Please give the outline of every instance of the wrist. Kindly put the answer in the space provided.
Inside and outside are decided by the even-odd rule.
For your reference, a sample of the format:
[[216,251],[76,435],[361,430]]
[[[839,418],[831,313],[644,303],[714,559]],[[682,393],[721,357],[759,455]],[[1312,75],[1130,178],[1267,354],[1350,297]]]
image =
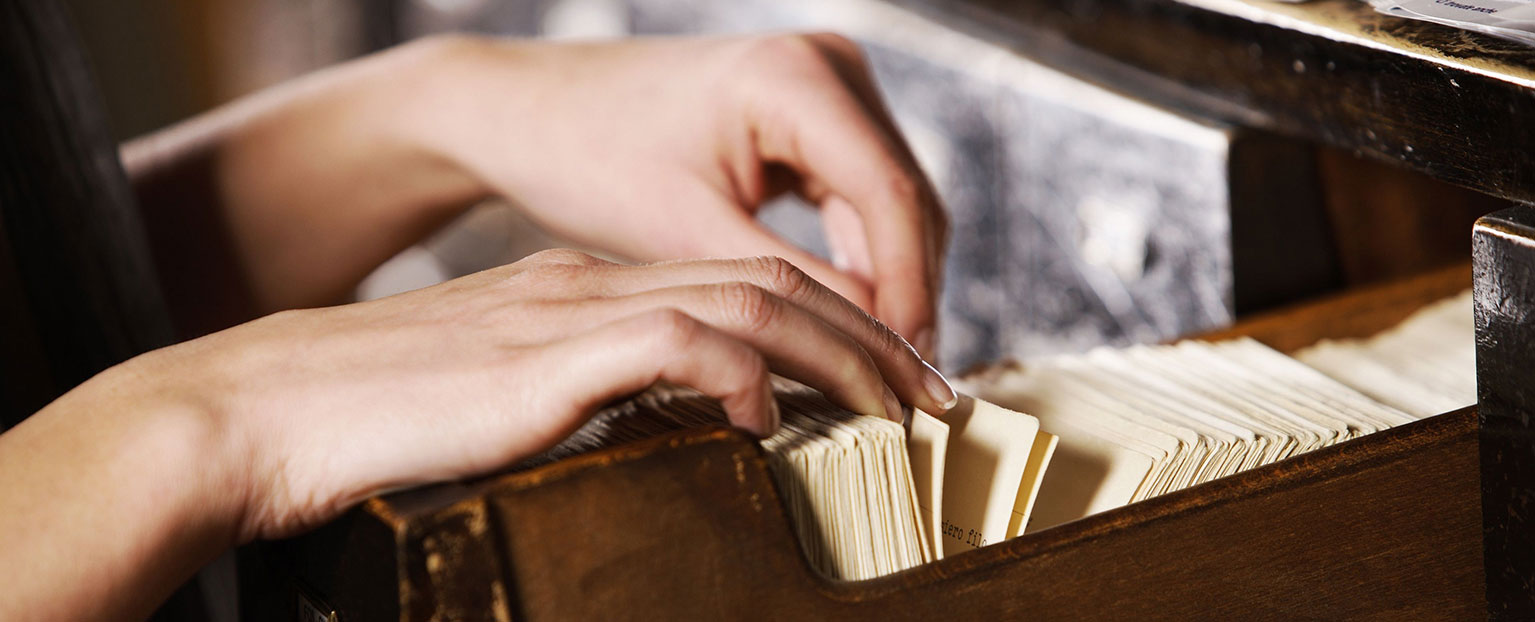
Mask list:
[[325,70],[240,101],[214,113],[213,154],[215,194],[241,275],[246,279],[256,315],[278,310],[336,304],[379,264],[433,232],[489,193],[489,187],[446,147],[434,124],[453,111],[443,104],[458,96],[444,91],[452,68],[434,67],[443,53],[437,45],[411,44]]
[[456,34],[440,35],[414,41],[397,50],[405,74],[412,77],[395,83],[400,101],[408,101],[408,121],[398,126],[422,152],[473,180],[481,197],[493,194],[519,200],[528,178],[540,175],[540,160],[551,146],[534,135],[544,117],[534,109],[540,99],[549,96],[536,45],[481,36]]
[[252,488],[249,469],[252,459],[249,443],[232,423],[211,392],[217,386],[176,360],[176,346],[139,356],[105,371],[75,390],[84,392],[82,403],[69,408],[71,415],[82,418],[74,425],[91,426],[117,438],[113,455],[123,475],[144,481],[146,497],[157,511],[165,511],[184,532],[196,534],[196,546],[216,552],[243,542],[239,536]]
[[397,175],[409,173],[416,199],[407,203],[435,205],[450,211],[490,196],[494,192],[481,173],[470,166],[462,147],[486,128],[475,126],[466,108],[473,95],[465,92],[473,70],[466,61],[484,43],[478,38],[462,35],[445,35],[417,40],[376,56],[367,72],[367,87],[360,88],[348,107],[351,111],[378,108],[383,119],[366,123],[366,127],[383,132],[398,158],[383,168]]
[[[0,437],[0,531],[12,537],[0,551],[0,580],[17,603],[43,603],[28,614],[47,619],[141,619],[180,583],[235,542],[245,494],[241,481],[240,455],[213,415],[170,383],[164,370],[152,369],[156,352],[99,373]],[[0,619],[16,612],[0,601]]]

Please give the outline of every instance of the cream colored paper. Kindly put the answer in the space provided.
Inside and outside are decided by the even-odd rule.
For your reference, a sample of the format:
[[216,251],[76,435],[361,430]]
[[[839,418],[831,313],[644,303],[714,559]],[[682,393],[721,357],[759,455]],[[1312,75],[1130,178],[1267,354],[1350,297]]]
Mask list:
[[958,406],[944,414],[943,421],[949,425],[950,431],[943,483],[942,536],[944,555],[950,555],[1004,540],[1018,491],[1039,426],[1039,421],[1031,416],[962,395]]
[[1008,537],[1012,538],[1022,534],[1030,521],[1033,508],[1036,503],[1044,475],[1060,439],[1054,435],[1040,430],[1036,436],[1018,491],[1008,529]]
[[1044,475],[1029,524],[1025,526],[1025,533],[1032,533],[1129,503],[1152,467],[1152,459],[1147,455],[1099,436],[1070,423],[1069,417],[1056,421],[1045,421],[1044,425],[1059,438],[1048,470]]
[[908,444],[915,493],[926,527],[929,551],[937,560],[942,558],[943,548],[941,544],[944,473],[950,429],[946,423],[920,410],[914,410],[912,414],[910,436]]

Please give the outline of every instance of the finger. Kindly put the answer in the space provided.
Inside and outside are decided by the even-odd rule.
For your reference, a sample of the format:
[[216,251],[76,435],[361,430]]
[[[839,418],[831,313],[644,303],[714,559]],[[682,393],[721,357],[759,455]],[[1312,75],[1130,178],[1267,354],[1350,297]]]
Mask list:
[[858,43],[843,35],[831,31],[805,35],[809,40],[823,52],[837,74],[869,111],[890,136],[896,137],[900,153],[910,162],[916,163],[914,155],[905,141],[899,139],[901,134],[876,84],[865,55]]
[[584,327],[650,311],[673,308],[759,350],[773,370],[822,391],[832,402],[854,412],[901,421],[902,413],[898,398],[887,386],[879,368],[858,342],[813,314],[750,283],[734,282],[653,289],[626,296],[565,302],[542,307],[544,329],[560,334],[581,331]]
[[602,275],[587,273],[581,281],[601,283],[602,292],[583,292],[585,296],[624,296],[658,289],[704,284],[742,282],[754,285],[813,315],[855,341],[874,362],[887,384],[901,401],[934,413],[944,412],[953,406],[954,392],[943,376],[925,362],[904,339],[847,299],[832,291],[787,261],[776,257],[687,261],[601,269]]
[[760,436],[770,436],[778,427],[780,414],[772,392],[768,365],[761,355],[750,346],[674,309],[658,309],[612,321],[596,329],[542,347],[536,358],[542,366],[556,371],[549,394],[561,396],[576,406],[576,412],[588,415],[595,409],[618,398],[641,391],[662,380],[691,387],[720,400],[730,422]]
[[877,297],[874,279],[839,269],[831,263],[785,240],[756,220],[732,212],[728,217],[732,220],[731,226],[719,228],[719,234],[711,237],[708,246],[719,246],[719,251],[704,256],[733,258],[759,256],[781,257],[854,304],[875,314]]
[[759,151],[765,160],[784,162],[829,191],[847,200],[862,218],[876,277],[874,313],[904,335],[930,334],[935,318],[935,305],[944,234],[943,217],[928,183],[912,162],[899,138],[887,129],[829,67],[820,78],[809,77],[758,95],[773,103],[753,108],[792,112],[761,113],[754,122]]
[[862,219],[854,208],[843,199],[832,194],[822,201],[821,210],[823,227],[832,255],[833,266],[840,270],[854,275],[869,283],[873,283],[875,278],[873,264],[864,230]]
[[893,139],[896,155],[923,183],[935,209],[928,212],[934,240],[938,241],[933,282],[940,282],[942,263],[947,244],[948,219],[937,196],[910,146],[904,138],[877,87],[865,55],[858,44],[845,36],[835,33],[814,33],[807,36],[813,43],[824,51],[833,68],[887,135]]
[[687,237],[689,246],[668,259],[712,257],[775,256],[784,258],[848,299],[872,312],[875,308],[875,292],[871,282],[839,270],[829,262],[785,240],[767,228],[739,206],[725,198],[700,188],[692,198],[684,196],[681,200],[718,203],[719,209],[702,211],[716,216],[706,222],[695,223],[700,230]]

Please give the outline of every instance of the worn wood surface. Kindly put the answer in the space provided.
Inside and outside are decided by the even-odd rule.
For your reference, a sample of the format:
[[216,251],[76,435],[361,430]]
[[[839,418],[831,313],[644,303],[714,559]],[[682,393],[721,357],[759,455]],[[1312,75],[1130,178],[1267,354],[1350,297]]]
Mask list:
[[1442,26],[1381,15],[1359,0],[1318,0],[1297,4],[1251,0],[895,0],[925,14],[1121,92],[1245,125],[1264,127],[1371,156],[1502,198],[1535,200],[1535,179],[1529,173],[1527,145],[1535,144],[1535,116],[1525,114],[1535,102],[1535,48]]
[[[891,617],[1075,619],[1474,619],[1485,611],[1476,412],[1468,408],[864,583],[832,581],[817,575],[803,559],[757,444],[732,429],[695,430],[567,460],[537,470],[377,498],[318,534],[274,546],[290,572],[351,620],[518,620],[702,618],[879,620]],[[1274,337],[1285,324],[1307,339],[1346,336],[1391,325],[1422,304],[1461,290],[1469,283],[1469,271],[1459,268],[1255,320],[1226,333]],[[294,584],[287,584],[263,602],[292,604]],[[1368,315],[1370,322],[1332,319]]]
[[[406,517],[376,503],[363,510],[370,521],[401,521],[401,617],[366,617],[343,609],[349,620],[514,619],[884,619],[892,615],[968,619],[990,616],[1066,619],[1470,619],[1484,610],[1474,411],[1467,410],[1434,418],[1371,437],[871,581],[839,583],[816,576],[800,554],[757,445],[733,430],[696,430],[482,484],[460,501]],[[346,577],[335,572],[312,580],[323,585]]]
[[1395,166],[1327,147],[1317,147],[1317,165],[1328,221],[1329,243],[1336,251],[1342,286],[1347,288],[1405,278],[1448,266],[1466,263],[1472,252],[1468,232],[1479,217],[1509,207],[1509,202],[1458,187]]
[[1492,214],[1477,223],[1474,234],[1475,290],[1474,294],[1477,347],[1478,400],[1480,404],[1480,461],[1482,472],[1482,509],[1490,618],[1501,620],[1535,620],[1535,351],[1528,339],[1535,322],[1535,208],[1519,207]]
[[1233,310],[1240,315],[1337,290],[1343,285],[1339,264],[1341,248],[1332,243],[1332,230],[1319,168],[1320,162],[1315,145],[1261,131],[1244,129],[1233,133],[1228,149],[1227,169],[1229,197],[1229,247],[1231,254],[1231,294]]

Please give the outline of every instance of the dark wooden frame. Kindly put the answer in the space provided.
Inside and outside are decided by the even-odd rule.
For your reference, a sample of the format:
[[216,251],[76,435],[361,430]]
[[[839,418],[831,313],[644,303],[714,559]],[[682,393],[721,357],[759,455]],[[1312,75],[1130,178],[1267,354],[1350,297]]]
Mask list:
[[1477,222],[1473,237],[1475,280],[1481,503],[1489,616],[1501,620],[1535,620],[1535,344],[1530,339],[1535,326],[1535,208],[1519,207],[1489,215]]

